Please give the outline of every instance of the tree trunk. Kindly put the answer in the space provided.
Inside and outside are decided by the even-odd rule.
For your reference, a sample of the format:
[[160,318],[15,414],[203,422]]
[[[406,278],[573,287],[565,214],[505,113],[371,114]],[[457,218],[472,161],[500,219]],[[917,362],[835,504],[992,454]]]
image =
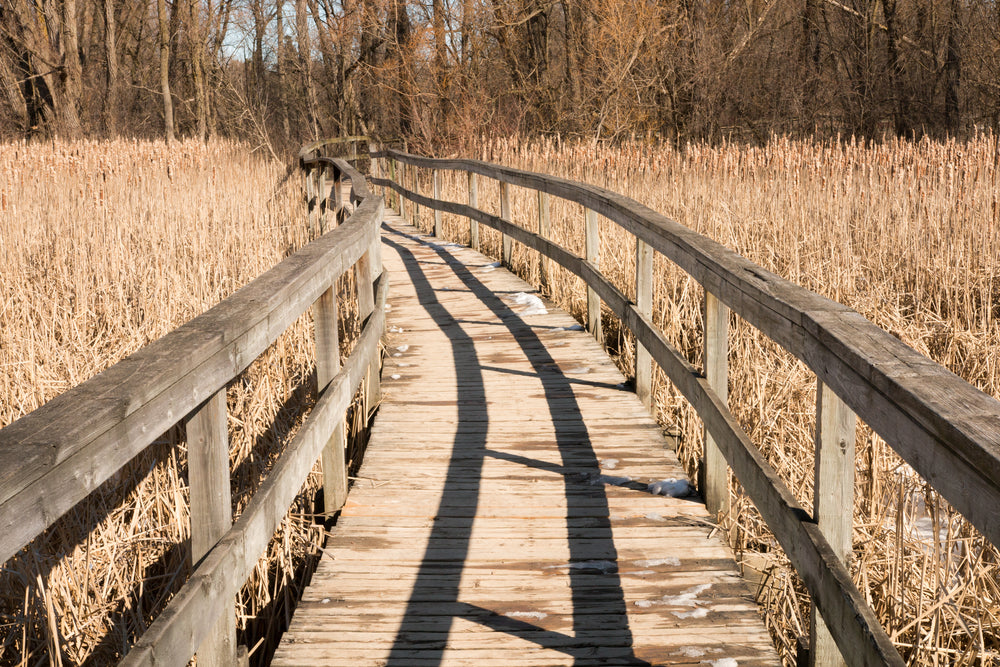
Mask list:
[[169,143],[174,141],[174,129],[173,106],[169,82],[169,27],[166,12],[165,0],[157,0],[157,10],[159,30],[160,78],[161,91],[164,109],[165,140]]
[[312,76],[312,66],[311,43],[308,28],[308,18],[305,0],[296,0],[296,28],[298,43],[300,64],[302,71],[304,89],[306,93],[307,115],[312,134],[314,140],[319,138],[319,130],[316,113],[317,105],[317,98]]
[[79,117],[79,106],[82,95],[82,68],[79,53],[76,0],[64,0],[63,11],[63,27],[60,46],[63,68],[59,76],[61,84],[60,102],[58,111],[60,132],[65,137],[75,139],[83,135]]
[[114,0],[104,0],[105,42],[106,76],[107,74],[103,114],[106,132],[110,138],[116,136],[119,130],[120,107],[121,103],[119,69],[117,52],[116,25],[114,6]]
[[208,115],[204,71],[204,53],[203,24],[201,18],[199,0],[188,0],[188,49],[191,62],[190,72],[196,107],[197,136],[203,141],[207,140],[208,132]]
[[447,54],[446,37],[446,29],[443,0],[433,0],[432,4],[433,16],[433,27],[435,46],[434,69],[438,100],[439,121],[437,125],[439,130],[446,128],[446,124],[448,105],[447,76],[446,69]]
[[277,82],[279,109],[282,122],[283,135],[285,142],[290,141],[290,124],[288,111],[287,94],[284,77],[284,51],[283,0],[276,0],[276,22],[278,39],[276,53],[276,67],[275,71]]
[[945,124],[948,131],[953,137],[958,135],[960,128],[959,89],[961,74],[961,57],[959,40],[960,12],[959,0],[951,0],[947,39],[947,51],[945,63],[946,84],[945,97]]

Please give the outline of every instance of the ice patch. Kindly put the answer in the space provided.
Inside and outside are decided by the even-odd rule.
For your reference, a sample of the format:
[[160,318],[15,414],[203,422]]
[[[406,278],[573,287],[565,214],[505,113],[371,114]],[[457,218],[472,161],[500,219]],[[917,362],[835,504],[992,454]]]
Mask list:
[[707,661],[702,661],[715,667],[738,667],[738,661],[732,658],[722,658],[717,660]]
[[696,618],[702,618],[707,616],[708,610],[702,607],[699,607],[694,609],[689,612],[678,612],[676,611],[672,612],[675,616],[681,619]]
[[599,475],[591,479],[590,483],[593,485],[603,485],[607,484],[617,486],[621,486],[632,481],[632,478],[626,476],[622,477],[603,475]]
[[556,330],[569,331],[584,331],[583,325],[577,324],[572,325],[564,327],[557,328]]
[[409,367],[413,365],[412,364],[404,362],[397,362],[396,366],[401,368],[405,367]]
[[657,513],[651,513],[644,514],[644,518],[657,521],[667,521],[661,514]]
[[519,611],[517,612],[511,612],[506,614],[506,616],[514,618],[531,618],[541,620],[547,617],[547,614],[542,612],[523,612]]
[[394,326],[390,326],[388,330],[392,333],[403,333],[405,329],[398,327]]
[[321,602],[324,604],[326,604],[330,603],[331,599],[329,598],[323,598]]
[[392,357],[401,357],[402,355],[402,353],[401,352],[400,352],[393,353]]
[[501,266],[501,262],[497,261],[489,264],[484,265],[481,269],[482,272],[489,272],[495,270]]
[[686,657],[699,657],[705,655],[704,651],[696,647],[692,646],[684,646],[679,649],[680,654]]
[[634,561],[635,565],[645,568],[651,567],[655,567],[663,565],[680,566],[680,560],[676,557],[671,556],[663,558]]
[[548,313],[544,304],[537,295],[520,292],[514,296],[514,304],[525,306],[519,313],[521,315],[543,315]]
[[400,346],[396,347],[397,351],[401,352],[399,353],[404,353],[408,351],[409,347],[408,343]]
[[691,491],[691,487],[687,480],[680,480],[671,478],[669,479],[653,482],[647,485],[648,491],[652,494],[680,498],[690,495]]
[[696,606],[700,604],[696,597],[710,588],[712,584],[702,584],[693,587],[676,596],[664,596],[663,600],[665,604],[677,606]]
[[618,459],[609,458],[601,462],[601,467],[607,469],[611,470],[616,468],[619,461]]
[[643,608],[647,608],[652,606],[653,602],[649,600],[638,600],[634,602],[635,606]]
[[614,573],[618,571],[618,566],[616,562],[604,560],[591,560],[589,561],[583,561],[571,562],[564,565],[556,565],[548,566],[544,569],[581,569],[598,570],[603,574]]
[[401,375],[397,374],[393,374],[389,377],[394,380],[397,380],[401,378]]

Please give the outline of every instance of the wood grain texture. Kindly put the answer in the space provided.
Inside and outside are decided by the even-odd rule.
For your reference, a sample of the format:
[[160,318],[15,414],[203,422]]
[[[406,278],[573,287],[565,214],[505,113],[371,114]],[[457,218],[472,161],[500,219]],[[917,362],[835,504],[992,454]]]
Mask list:
[[315,574],[272,665],[587,665],[692,664],[729,657],[747,665],[777,665],[778,660],[731,554],[696,497],[674,498],[650,494],[648,483],[684,475],[660,430],[601,347],[568,316],[544,300],[545,314],[516,302],[516,293],[534,293],[530,286],[472,250],[443,244],[390,215],[384,232],[386,269],[392,280],[382,400],[364,462]]

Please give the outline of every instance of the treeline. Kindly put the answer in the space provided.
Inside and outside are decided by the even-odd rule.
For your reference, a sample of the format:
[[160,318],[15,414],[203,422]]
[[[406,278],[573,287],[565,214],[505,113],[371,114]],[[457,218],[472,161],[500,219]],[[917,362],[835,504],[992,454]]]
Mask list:
[[455,143],[481,133],[558,133],[611,140],[634,135],[662,141],[740,139],[762,141],[771,134],[962,136],[1000,125],[1000,3],[989,0],[446,0],[0,0],[0,134],[7,136],[242,136],[271,147],[289,147],[312,137],[362,133],[429,146]]

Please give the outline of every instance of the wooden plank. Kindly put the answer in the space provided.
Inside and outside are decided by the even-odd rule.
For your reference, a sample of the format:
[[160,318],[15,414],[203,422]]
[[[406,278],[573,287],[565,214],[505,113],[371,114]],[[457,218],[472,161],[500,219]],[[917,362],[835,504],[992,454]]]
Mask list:
[[[478,209],[478,193],[477,174],[469,172],[468,175],[468,203],[470,208],[474,209]],[[480,249],[479,222],[473,218],[469,218],[470,232],[470,247],[474,250],[478,251]]]
[[[501,213],[500,217],[504,220],[512,223],[509,196],[509,184],[503,181],[499,181]],[[511,264],[510,262],[512,250],[512,243],[509,235],[502,234],[502,244],[501,261],[503,266],[510,268]]]
[[[653,248],[640,239],[636,237],[636,306],[639,312],[648,317],[652,317],[653,289]],[[637,342],[635,355],[635,376],[636,394],[647,409],[652,409],[652,360],[647,349]]]
[[[852,552],[855,469],[855,446],[856,416],[829,387],[818,381],[817,386],[817,408],[815,442],[814,518],[835,553],[846,565]],[[835,642],[814,605],[811,612],[810,637],[810,661],[818,667],[839,667],[846,664]]]
[[[191,562],[196,563],[221,539],[232,526],[229,459],[229,447],[226,394],[224,388],[212,396],[186,420],[186,427],[190,496],[191,532]],[[232,607],[228,613],[224,613],[197,650],[198,664],[213,667],[233,665],[236,660],[236,619]]]
[[[335,286],[331,286],[321,296],[314,305],[314,328],[316,360],[317,386],[321,392],[328,386],[340,369],[339,321]],[[324,478],[323,493],[325,513],[331,514],[341,508],[346,499],[348,483],[345,455],[346,451],[346,435],[344,423],[341,419],[334,427],[330,438],[322,451],[322,465]]]
[[[590,209],[585,210],[585,257],[586,261],[594,271],[599,271],[600,238],[596,212]],[[601,301],[595,290],[588,284],[587,289],[587,328],[599,343],[603,341],[603,335],[601,321]]]
[[[704,303],[704,360],[706,380],[722,404],[728,404],[728,352],[729,308],[715,297],[712,293],[706,291]],[[712,435],[706,427],[704,431],[704,493],[710,514],[717,517],[720,513],[727,512],[730,500],[727,463]]]

